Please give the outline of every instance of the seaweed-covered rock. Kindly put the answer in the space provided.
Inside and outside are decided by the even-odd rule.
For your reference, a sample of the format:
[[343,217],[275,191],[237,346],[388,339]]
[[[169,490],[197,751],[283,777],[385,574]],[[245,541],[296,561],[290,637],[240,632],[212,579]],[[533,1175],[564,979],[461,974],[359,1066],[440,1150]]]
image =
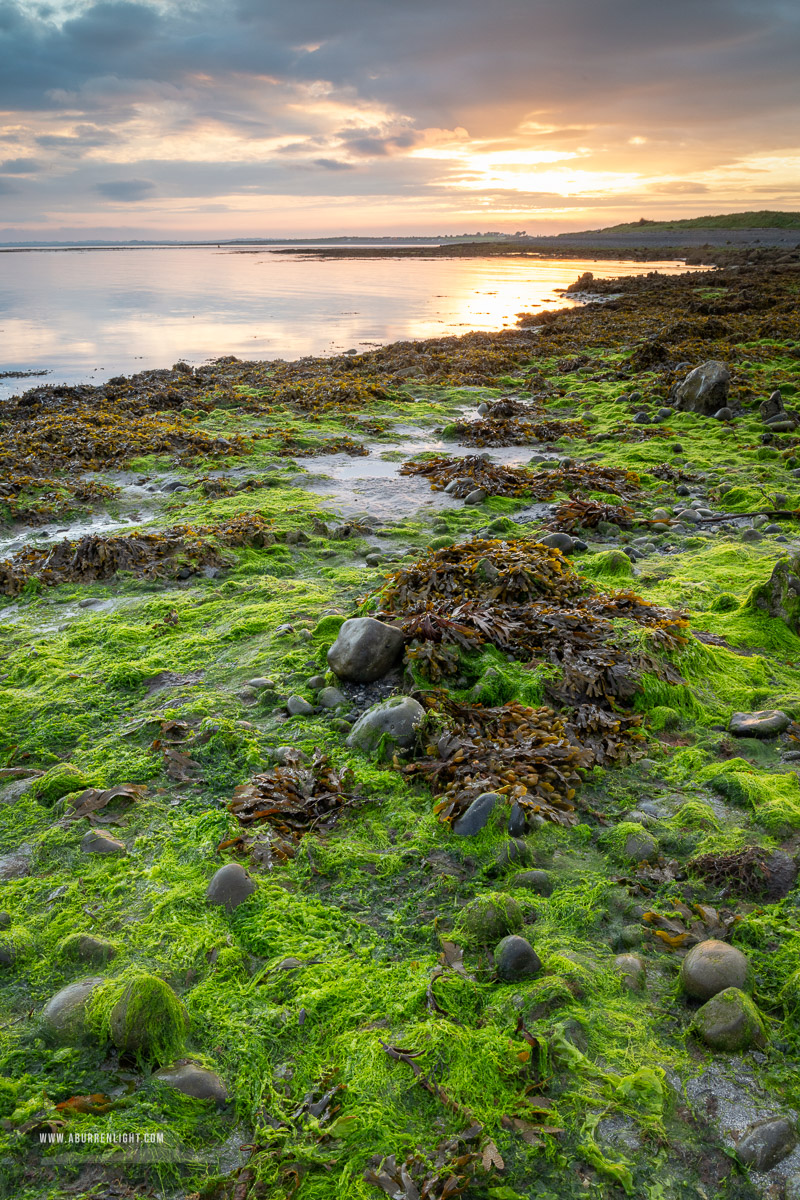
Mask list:
[[256,884],[246,870],[239,863],[228,863],[218,869],[207,886],[206,899],[210,904],[224,906],[228,912],[232,912],[236,907],[247,899],[256,889]]
[[709,360],[692,370],[677,387],[675,394],[676,408],[680,410],[712,415],[720,408],[726,406],[731,375],[724,363],[714,360]]
[[749,964],[744,954],[736,948],[716,939],[707,939],[691,948],[682,963],[680,977],[683,988],[692,997],[702,1000],[708,1000],[724,990],[744,988],[748,980]]
[[286,707],[289,714],[293,716],[300,715],[309,715],[313,713],[314,709],[312,705],[302,697],[298,695],[291,695],[286,702]]
[[72,792],[79,791],[91,786],[92,782],[80,769],[67,762],[63,762],[55,765],[42,775],[31,782],[28,790],[40,803],[51,804]]
[[118,1049],[139,1054],[157,1060],[173,1057],[183,1046],[188,1020],[184,1007],[171,988],[158,977],[143,973],[125,984],[109,1015],[108,1028],[112,1041]]
[[406,696],[393,696],[374,705],[363,714],[356,723],[346,743],[349,747],[359,749],[368,754],[375,754],[385,743],[387,750],[412,746],[425,713],[424,708],[413,698]]
[[46,1031],[56,1039],[62,1041],[77,1040],[86,1033],[86,1010],[88,1002],[95,992],[106,981],[101,977],[93,977],[73,983],[57,992],[46,1004],[42,1013],[42,1021]]
[[488,893],[476,897],[463,908],[456,923],[456,933],[469,941],[484,945],[496,942],[506,935],[520,931],[523,925],[523,916],[519,903],[513,898],[500,893]]
[[643,829],[637,831],[633,831],[627,835],[624,846],[625,857],[636,862],[649,861],[654,860],[658,855],[658,844],[654,838]]
[[779,710],[761,710],[752,713],[737,712],[733,713],[730,720],[729,731],[736,736],[749,737],[771,737],[779,735],[788,727],[791,721],[787,714]]
[[626,988],[631,991],[639,991],[644,988],[646,977],[646,971],[645,962],[637,955],[624,953],[616,956],[614,962],[614,970],[621,977],[621,981]]
[[798,1139],[794,1123],[785,1117],[772,1117],[750,1124],[736,1145],[737,1158],[745,1165],[757,1171],[769,1171],[791,1153],[797,1145]]
[[767,1044],[763,1023],[753,1002],[746,994],[736,987],[728,987],[711,998],[695,1013],[692,1028],[711,1049],[733,1052]]
[[381,678],[392,668],[402,655],[405,639],[401,630],[369,617],[347,619],[341,626],[337,637],[327,654],[328,665],[339,678],[359,683],[369,683]]
[[515,982],[534,977],[541,969],[542,963],[532,946],[525,938],[517,935],[510,935],[502,939],[496,947],[494,953],[495,968],[499,978],[505,982]]
[[203,1100],[210,1099],[223,1104],[228,1098],[228,1093],[224,1083],[216,1073],[195,1063],[188,1062],[163,1068],[155,1072],[153,1078],[190,1097]]
[[754,608],[767,615],[782,620],[794,633],[800,633],[800,552],[796,551],[789,556],[778,561],[768,581],[753,587],[745,602],[747,607]]
[[76,933],[66,938],[61,944],[60,951],[63,957],[96,964],[101,964],[109,961],[117,955],[117,947],[108,940],[87,934]]
[[633,577],[634,573],[631,559],[622,551],[612,549],[598,554],[593,561],[593,569],[595,574],[601,577],[625,579]]
[[557,549],[567,556],[575,552],[575,541],[570,535],[560,532],[556,532],[543,536],[540,540],[542,545]]
[[124,842],[110,834],[100,830],[89,829],[80,842],[83,853],[101,855],[125,855],[127,851]]
[[526,889],[543,896],[551,896],[553,889],[553,881],[549,872],[542,869],[533,869],[518,873],[510,882],[512,887]]

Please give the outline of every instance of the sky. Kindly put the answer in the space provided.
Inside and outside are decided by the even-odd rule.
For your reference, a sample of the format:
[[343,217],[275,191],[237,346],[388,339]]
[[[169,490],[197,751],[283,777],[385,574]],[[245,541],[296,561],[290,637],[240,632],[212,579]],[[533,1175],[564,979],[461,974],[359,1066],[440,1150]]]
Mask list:
[[0,0],[0,240],[271,237],[527,231],[531,235],[600,227],[620,221],[761,209],[800,210],[800,4],[795,0],[87,0]]

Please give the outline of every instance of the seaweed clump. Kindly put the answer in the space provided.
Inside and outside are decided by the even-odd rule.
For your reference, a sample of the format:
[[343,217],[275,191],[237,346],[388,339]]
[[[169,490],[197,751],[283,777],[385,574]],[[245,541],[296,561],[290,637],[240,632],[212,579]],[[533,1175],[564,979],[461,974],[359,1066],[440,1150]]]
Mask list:
[[456,459],[442,456],[422,462],[407,461],[400,469],[400,474],[425,476],[430,479],[432,490],[445,490],[457,497],[463,497],[478,487],[491,495],[511,497],[528,496],[538,500],[551,500],[559,491],[584,493],[597,491],[629,499],[640,490],[640,478],[635,472],[607,466],[579,465],[537,472],[494,464],[484,454]]
[[561,420],[555,419],[531,421],[524,421],[517,419],[496,419],[491,416],[482,420],[457,422],[449,428],[462,443],[481,447],[497,447],[525,445],[540,442],[554,442],[563,438],[572,439],[586,436],[588,429],[582,420]]

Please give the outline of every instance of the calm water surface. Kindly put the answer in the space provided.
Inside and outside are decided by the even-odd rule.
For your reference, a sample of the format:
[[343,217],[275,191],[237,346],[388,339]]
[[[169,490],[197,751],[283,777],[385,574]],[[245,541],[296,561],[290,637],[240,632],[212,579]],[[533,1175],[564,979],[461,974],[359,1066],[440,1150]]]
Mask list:
[[[576,260],[464,259],[315,260],[256,250],[208,247],[123,250],[0,252],[0,371],[48,370],[41,382],[101,382],[113,375],[172,364],[180,358],[195,365],[226,354],[249,359],[291,358],[366,349],[389,342],[513,326],[518,312],[574,303],[557,294],[586,269],[600,278],[658,270],[672,274],[687,270],[682,264]],[[36,385],[36,379],[0,379],[0,398]]]

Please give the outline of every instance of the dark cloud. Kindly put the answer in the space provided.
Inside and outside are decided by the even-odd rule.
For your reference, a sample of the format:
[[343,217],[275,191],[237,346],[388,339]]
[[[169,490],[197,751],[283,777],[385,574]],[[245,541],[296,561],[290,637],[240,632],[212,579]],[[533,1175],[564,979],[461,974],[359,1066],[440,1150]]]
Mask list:
[[147,180],[132,179],[102,182],[95,184],[95,191],[107,199],[123,202],[135,202],[149,197],[155,189],[156,185],[151,181]]
[[0,163],[0,171],[9,174],[27,174],[34,173],[40,170],[42,166],[41,162],[35,158],[21,157],[22,158],[10,159]]
[[322,168],[329,171],[345,171],[355,169],[354,164],[344,161],[324,157],[318,158],[312,160],[312,165]]

